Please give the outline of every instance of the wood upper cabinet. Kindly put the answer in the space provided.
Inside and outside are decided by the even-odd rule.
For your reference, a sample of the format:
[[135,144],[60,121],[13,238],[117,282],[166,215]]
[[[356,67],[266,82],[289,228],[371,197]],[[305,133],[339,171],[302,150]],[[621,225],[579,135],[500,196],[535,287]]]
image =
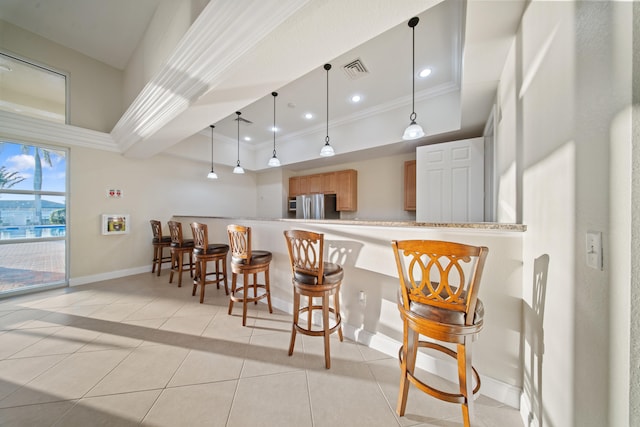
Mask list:
[[327,194],[334,194],[337,192],[336,177],[336,172],[330,172],[322,174],[322,193]]
[[335,172],[336,178],[337,191],[336,210],[341,211],[357,211],[357,170],[346,170]]
[[313,194],[316,193],[323,193],[322,188],[323,178],[321,174],[316,174],[318,175],[310,175],[308,176],[309,184],[309,193]]
[[310,175],[289,177],[289,197],[293,197],[304,194],[320,193],[325,194],[336,194],[336,210],[341,211],[357,211],[357,170],[344,170],[341,171]]
[[411,211],[416,211],[416,160],[411,160],[404,163],[404,210]]

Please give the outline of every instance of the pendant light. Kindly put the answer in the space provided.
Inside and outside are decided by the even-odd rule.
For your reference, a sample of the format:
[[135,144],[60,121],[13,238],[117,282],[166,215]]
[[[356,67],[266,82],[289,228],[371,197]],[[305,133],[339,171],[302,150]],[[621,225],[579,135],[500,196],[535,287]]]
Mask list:
[[237,162],[236,166],[233,170],[234,175],[235,174],[244,174],[244,170],[240,165],[239,152],[240,130],[239,131],[240,125],[240,118],[241,112],[236,112],[237,116],[237,120],[236,118],[237,124]]
[[414,17],[409,20],[408,25],[412,30],[412,112],[410,116],[410,125],[406,128],[402,137],[405,140],[411,140],[419,138],[425,135],[421,126],[416,123],[417,115],[415,111],[415,27],[419,21],[419,17]]
[[326,157],[333,156],[335,153],[333,148],[329,142],[330,140],[328,131],[329,121],[329,71],[331,68],[331,64],[325,64],[324,68],[326,71],[327,91],[326,96],[327,100],[326,107],[327,112],[326,123],[326,131],[325,144],[322,148],[320,152],[320,156]]
[[273,109],[274,118],[273,125],[273,155],[268,162],[268,167],[278,167],[281,165],[279,159],[277,158],[276,151],[276,98],[279,94],[276,92],[272,92],[274,108]]
[[210,179],[217,179],[218,177],[214,170],[213,165],[213,130],[215,126],[214,125],[210,125],[211,131],[211,171],[208,173],[207,178]]

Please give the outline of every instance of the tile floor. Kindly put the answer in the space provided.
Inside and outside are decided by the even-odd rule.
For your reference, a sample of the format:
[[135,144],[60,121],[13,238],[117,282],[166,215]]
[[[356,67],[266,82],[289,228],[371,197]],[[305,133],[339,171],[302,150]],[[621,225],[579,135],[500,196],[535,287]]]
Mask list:
[[[191,293],[191,286],[168,285],[168,271],[159,277],[149,273],[68,289],[61,289],[0,300],[0,425],[5,426],[222,426],[462,426],[459,406],[437,401],[411,387],[406,416],[399,418],[394,411],[398,387],[399,366],[396,359],[350,341],[331,340],[332,368],[324,369],[322,338],[298,335],[294,356],[287,356],[291,316],[282,312],[269,314],[263,303],[250,310],[247,327],[241,327],[241,308],[237,307],[231,317],[227,313],[227,298],[222,291],[210,286],[203,305]],[[478,426],[522,426],[518,411],[481,396],[476,405]]]

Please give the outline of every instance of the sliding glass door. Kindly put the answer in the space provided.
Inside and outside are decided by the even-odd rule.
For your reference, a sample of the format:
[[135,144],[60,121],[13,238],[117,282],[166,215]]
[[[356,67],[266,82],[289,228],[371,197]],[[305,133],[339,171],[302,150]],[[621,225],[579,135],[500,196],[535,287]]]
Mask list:
[[68,285],[67,252],[67,191],[68,151],[64,148],[33,145],[12,141],[0,140],[0,297],[50,287],[64,286]]

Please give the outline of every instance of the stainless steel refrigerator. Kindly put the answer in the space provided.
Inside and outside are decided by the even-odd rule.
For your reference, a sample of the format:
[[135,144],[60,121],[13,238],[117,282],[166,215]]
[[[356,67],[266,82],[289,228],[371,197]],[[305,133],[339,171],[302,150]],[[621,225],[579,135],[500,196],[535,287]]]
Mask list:
[[338,211],[336,211],[336,194],[310,194],[308,195],[301,195],[296,197],[296,218],[301,219],[339,219],[340,215]]

